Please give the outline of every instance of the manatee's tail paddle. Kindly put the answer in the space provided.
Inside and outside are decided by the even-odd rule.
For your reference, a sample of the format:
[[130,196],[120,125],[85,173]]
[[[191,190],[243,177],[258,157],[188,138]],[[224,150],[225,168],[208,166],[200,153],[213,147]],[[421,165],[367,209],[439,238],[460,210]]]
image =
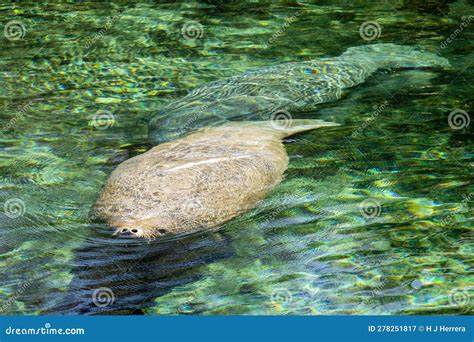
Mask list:
[[381,68],[405,68],[428,67],[444,67],[449,68],[450,64],[448,60],[433,53],[419,50],[412,46],[405,46],[388,43],[380,44],[365,45],[348,48],[341,57],[350,59],[351,60],[358,59],[361,61],[375,62],[379,64]]

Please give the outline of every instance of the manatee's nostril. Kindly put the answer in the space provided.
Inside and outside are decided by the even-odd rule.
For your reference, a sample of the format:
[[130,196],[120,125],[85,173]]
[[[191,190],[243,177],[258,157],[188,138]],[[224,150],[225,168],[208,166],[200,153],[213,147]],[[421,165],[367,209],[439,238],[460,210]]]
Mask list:
[[162,236],[163,235],[167,233],[167,230],[165,229],[158,229],[158,234],[159,232]]
[[135,229],[122,228],[120,231],[120,236],[123,237],[134,237],[138,231],[138,230],[134,228]]

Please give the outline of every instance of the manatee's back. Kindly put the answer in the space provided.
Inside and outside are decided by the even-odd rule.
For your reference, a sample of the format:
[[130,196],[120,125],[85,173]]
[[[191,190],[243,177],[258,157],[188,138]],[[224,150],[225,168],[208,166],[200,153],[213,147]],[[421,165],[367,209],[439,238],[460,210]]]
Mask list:
[[96,205],[96,214],[106,220],[122,233],[151,238],[162,235],[194,231],[218,225],[255,206],[265,195],[271,189],[280,182],[288,163],[288,158],[280,139],[273,134],[266,134],[260,129],[253,127],[236,125],[205,129],[178,140],[160,145],[145,153],[124,162],[112,173]]
[[230,119],[243,121],[254,120],[270,120],[272,114],[280,109],[290,112],[305,111],[313,110],[319,104],[340,99],[346,89],[361,83],[378,68],[374,63],[360,63],[356,60],[350,61],[342,61],[337,58],[331,58],[303,62],[288,63],[265,68],[212,82],[194,90],[184,97],[169,104],[150,120],[150,137],[153,143],[158,143],[175,139],[188,131],[203,127],[220,125]]

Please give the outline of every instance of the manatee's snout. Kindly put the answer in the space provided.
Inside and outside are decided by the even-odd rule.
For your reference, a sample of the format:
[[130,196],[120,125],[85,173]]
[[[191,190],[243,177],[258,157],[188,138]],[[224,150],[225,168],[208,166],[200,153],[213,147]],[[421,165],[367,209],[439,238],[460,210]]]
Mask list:
[[144,237],[143,231],[139,228],[120,228],[116,230],[115,235],[117,235],[121,237],[134,238]]
[[143,228],[137,226],[135,227],[122,227],[116,229],[114,235],[125,238],[139,238],[150,239],[164,236],[169,234],[169,230],[160,228],[155,228],[150,230],[145,227]]

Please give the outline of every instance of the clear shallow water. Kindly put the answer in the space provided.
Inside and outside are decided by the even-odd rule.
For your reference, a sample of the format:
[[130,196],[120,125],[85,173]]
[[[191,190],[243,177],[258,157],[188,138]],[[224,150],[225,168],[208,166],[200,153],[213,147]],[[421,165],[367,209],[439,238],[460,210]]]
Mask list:
[[[292,2],[249,4],[212,2],[123,5],[82,3],[71,5],[43,4],[0,5],[2,27],[12,20],[21,20],[25,35],[20,41],[1,37],[0,64],[1,89],[0,140],[0,201],[6,209],[0,213],[0,309],[2,314],[78,313],[199,314],[458,314],[472,312],[472,236],[473,162],[472,124],[456,130],[447,118],[454,109],[465,111],[472,119],[473,87],[472,21],[443,49],[446,38],[458,30],[465,16],[474,15],[472,2],[457,1],[444,4],[434,1],[424,4],[398,2],[323,2],[318,5]],[[372,41],[415,45],[448,58],[454,68],[381,71],[339,101],[321,105],[317,111],[294,115],[335,120],[343,126],[298,135],[285,144],[291,161],[285,180],[257,209],[227,223],[218,234],[204,234],[146,244],[112,238],[107,227],[86,218],[108,174],[120,161],[149,149],[146,119],[166,104],[209,81],[259,67],[341,54],[348,47],[369,43],[360,37],[359,26],[375,19],[381,27],[381,37]],[[184,24],[197,20],[203,27],[201,39],[188,39],[181,33]]]

